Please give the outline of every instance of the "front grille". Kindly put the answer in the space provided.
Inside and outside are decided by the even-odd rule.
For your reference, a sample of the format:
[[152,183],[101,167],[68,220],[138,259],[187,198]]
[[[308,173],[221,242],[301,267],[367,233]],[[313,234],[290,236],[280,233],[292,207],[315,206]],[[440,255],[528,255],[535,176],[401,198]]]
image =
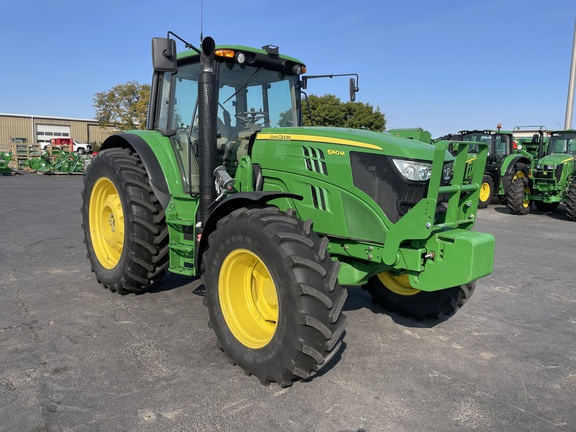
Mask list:
[[534,170],[533,176],[535,181],[547,181],[554,182],[552,181],[560,182],[562,176],[564,165],[563,164],[556,166],[555,170],[549,169],[545,170],[538,169]]
[[391,159],[383,155],[355,152],[350,152],[353,181],[356,187],[372,197],[390,220],[395,223],[426,195],[428,182],[412,182],[403,178],[394,167]]
[[534,177],[538,179],[551,179],[553,178],[553,174],[552,171],[545,171],[547,172],[539,171],[535,171],[534,173]]

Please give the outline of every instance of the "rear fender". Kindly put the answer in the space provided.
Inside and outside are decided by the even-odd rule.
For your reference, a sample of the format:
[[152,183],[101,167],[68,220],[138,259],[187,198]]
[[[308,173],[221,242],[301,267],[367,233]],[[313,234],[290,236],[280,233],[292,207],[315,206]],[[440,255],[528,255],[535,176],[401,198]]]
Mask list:
[[131,131],[129,132],[111,136],[105,140],[101,147],[101,151],[111,148],[131,148],[138,154],[149,176],[150,185],[164,209],[166,209],[174,193],[182,192],[182,180],[176,159],[169,139],[154,131]]

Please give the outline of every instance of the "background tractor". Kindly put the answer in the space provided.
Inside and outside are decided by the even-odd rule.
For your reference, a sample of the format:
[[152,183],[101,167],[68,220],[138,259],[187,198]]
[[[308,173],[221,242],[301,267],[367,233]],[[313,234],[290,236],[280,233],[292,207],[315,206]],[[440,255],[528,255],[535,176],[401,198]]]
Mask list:
[[532,172],[531,178],[518,178],[513,181],[508,193],[507,204],[512,214],[521,215],[529,213],[531,202],[533,202],[540,211],[554,211],[560,203],[566,203],[566,213],[569,219],[576,221],[576,170],[575,166],[576,150],[576,130],[548,131],[549,140],[547,147],[546,154],[538,160]]
[[[525,150],[516,148],[514,144],[513,132],[501,130],[501,126],[499,123],[496,130],[464,130],[459,132],[464,142],[485,143],[489,146],[489,152],[484,174],[480,190],[480,197],[479,208],[486,208],[494,196],[498,197],[501,202],[505,202],[508,189],[514,179],[520,177],[529,177],[534,158],[530,153]],[[471,153],[477,152],[473,144],[470,148]]]
[[[513,131],[503,131],[499,124],[496,130],[471,131],[465,130],[459,132],[463,141],[484,142],[488,144],[490,148],[480,192],[480,199],[479,208],[485,208],[490,202],[493,196],[497,196],[500,202],[506,202],[509,190],[514,180],[518,178],[529,178],[535,163],[542,156],[545,143],[545,129],[541,127],[536,128],[529,126],[521,127],[515,127]],[[474,146],[470,146],[471,152],[475,151]]]
[[[152,45],[154,71],[146,131],[131,131],[107,138],[85,176],[82,211],[87,253],[97,280],[110,290],[121,293],[140,293],[154,286],[166,271],[189,276],[202,275],[210,326],[215,333],[218,347],[238,366],[264,383],[274,381],[285,387],[298,378],[306,379],[325,366],[339,350],[347,318],[341,312],[347,296],[344,286],[364,286],[378,303],[390,310],[422,319],[451,316],[472,295],[476,280],[492,272],[495,238],[472,230],[476,217],[481,169],[470,184],[463,184],[468,146],[461,143],[454,158],[443,148],[371,131],[321,127],[302,127],[301,92],[307,79],[303,62],[279,53],[278,47],[215,46],[213,39],[204,37],[200,50],[187,43],[188,50],[177,55],[175,37],[170,31],[167,38],[153,38]],[[478,163],[481,168],[487,159],[487,148],[479,145]],[[357,81],[350,79],[351,100],[358,90]]]
[[530,154],[534,162],[542,158],[546,151],[547,147],[546,147],[549,140],[549,136],[546,132],[546,128],[543,126],[515,126],[512,132],[514,143],[514,149],[520,151],[522,150]]

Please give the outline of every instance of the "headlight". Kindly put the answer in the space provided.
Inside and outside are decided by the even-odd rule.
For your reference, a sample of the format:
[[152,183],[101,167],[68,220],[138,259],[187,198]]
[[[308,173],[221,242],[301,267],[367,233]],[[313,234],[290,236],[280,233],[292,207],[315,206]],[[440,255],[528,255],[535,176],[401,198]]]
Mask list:
[[449,183],[452,178],[453,174],[453,162],[448,162],[450,163],[445,164],[443,168],[443,175],[442,175],[444,184],[445,183]]
[[432,164],[408,160],[398,159],[393,159],[394,164],[399,171],[406,179],[414,181],[425,181],[429,179],[431,174]]
[[549,170],[554,170],[555,168],[555,166],[553,165],[548,165],[545,167]]

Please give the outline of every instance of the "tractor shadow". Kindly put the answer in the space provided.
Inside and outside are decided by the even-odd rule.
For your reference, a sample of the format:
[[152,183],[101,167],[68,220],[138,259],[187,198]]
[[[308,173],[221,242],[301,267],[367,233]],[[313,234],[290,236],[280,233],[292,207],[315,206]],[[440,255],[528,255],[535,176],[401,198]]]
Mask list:
[[530,212],[526,215],[519,216],[511,214],[507,206],[501,205],[494,206],[494,209],[497,213],[509,215],[513,217],[520,217],[532,215],[547,216],[554,220],[569,221],[568,217],[566,215],[566,208],[564,204],[560,204],[555,210],[551,211],[542,211],[538,209],[533,204],[530,208]]
[[189,285],[193,289],[193,293],[199,295],[204,295],[204,287],[201,281],[201,275],[193,276],[185,276],[167,272],[165,276],[156,284],[149,289],[146,293],[149,294],[155,294],[177,289]]
[[413,318],[403,316],[394,312],[388,311],[381,306],[373,302],[370,294],[359,287],[346,287],[348,291],[348,297],[344,305],[343,312],[350,312],[362,309],[367,309],[374,313],[388,316],[395,323],[404,327],[413,328],[432,328],[450,319],[452,315],[445,316],[439,319],[432,319],[420,320]]
[[[419,320],[403,316],[386,310],[378,304],[373,303],[372,299],[369,293],[363,290],[361,287],[350,286],[345,287],[349,293],[343,308],[343,312],[350,312],[363,309],[366,309],[376,314],[388,315],[396,324],[411,328],[432,328],[448,320],[450,316],[439,319]],[[180,288],[187,286],[192,290],[192,294],[201,297],[205,297],[205,288],[201,280],[201,275],[192,277],[169,273],[155,286],[145,293],[147,294],[157,294]],[[339,351],[345,350],[345,342],[343,345]],[[341,354],[337,354],[335,358],[341,356]]]

